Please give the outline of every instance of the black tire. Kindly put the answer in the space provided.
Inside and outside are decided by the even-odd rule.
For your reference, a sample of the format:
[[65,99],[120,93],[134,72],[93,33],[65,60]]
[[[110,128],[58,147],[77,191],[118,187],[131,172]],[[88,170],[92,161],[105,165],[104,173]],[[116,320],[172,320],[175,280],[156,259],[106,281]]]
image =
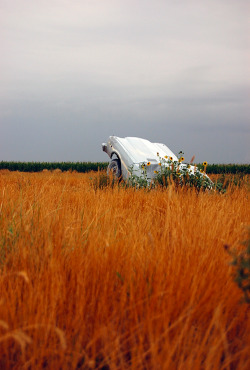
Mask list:
[[107,171],[108,175],[111,171],[116,178],[120,178],[121,176],[121,167],[120,160],[118,159],[112,159],[110,163],[109,164]]

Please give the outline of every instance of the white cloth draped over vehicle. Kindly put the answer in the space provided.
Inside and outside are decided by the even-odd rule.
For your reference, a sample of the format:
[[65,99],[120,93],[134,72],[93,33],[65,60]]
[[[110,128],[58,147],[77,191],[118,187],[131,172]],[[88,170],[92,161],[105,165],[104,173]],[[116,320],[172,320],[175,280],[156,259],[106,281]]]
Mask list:
[[[128,137],[122,138],[115,136],[110,136],[107,142],[102,144],[102,149],[110,156],[111,161],[107,171],[111,170],[117,177],[121,177],[125,180],[128,180],[131,175],[131,169],[133,174],[140,177],[142,172],[142,165],[147,166],[147,177],[149,181],[152,180],[160,169],[160,165],[168,167],[170,166],[169,162],[166,158],[171,158],[171,161],[178,161],[177,157],[165,144],[159,143],[153,143],[145,139],[134,137]],[[189,166],[190,173],[194,173],[194,166]],[[177,166],[184,168],[188,165],[181,163]],[[204,176],[208,178],[205,173]]]
[[150,165],[148,168],[148,176],[153,178],[154,170],[159,167],[159,157],[163,157],[167,156],[173,158],[173,160],[178,160],[174,153],[164,144],[158,143],[153,143],[145,139],[134,137],[128,137],[122,138],[115,136],[110,136],[107,143],[102,144],[103,151],[107,153],[111,159],[116,157],[120,162],[120,168],[122,176],[124,180],[128,178],[130,174],[129,169],[133,168],[133,173],[140,175],[141,171],[141,166],[144,162],[145,166],[150,161]]

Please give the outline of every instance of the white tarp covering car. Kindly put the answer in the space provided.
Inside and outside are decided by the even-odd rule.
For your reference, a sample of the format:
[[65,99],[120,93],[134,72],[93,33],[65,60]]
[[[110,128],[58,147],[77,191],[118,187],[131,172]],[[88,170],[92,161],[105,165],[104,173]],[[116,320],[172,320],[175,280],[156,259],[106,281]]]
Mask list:
[[[150,182],[161,169],[161,166],[169,166],[169,161],[164,160],[164,158],[171,158],[171,162],[178,162],[178,158],[165,144],[157,143],[153,143],[145,139],[134,137],[128,137],[122,138],[115,136],[110,136],[107,142],[102,144],[103,151],[106,152],[111,159],[111,161],[108,167],[108,171],[112,171],[117,177],[122,177],[125,181],[129,179],[131,175],[131,168],[134,175],[140,177],[142,172],[142,167],[147,165],[147,177]],[[189,166],[189,172],[194,174],[194,166]],[[179,166],[183,168],[187,167],[187,165],[181,162]],[[159,165],[161,157],[163,160]],[[204,176],[208,177],[204,173]]]

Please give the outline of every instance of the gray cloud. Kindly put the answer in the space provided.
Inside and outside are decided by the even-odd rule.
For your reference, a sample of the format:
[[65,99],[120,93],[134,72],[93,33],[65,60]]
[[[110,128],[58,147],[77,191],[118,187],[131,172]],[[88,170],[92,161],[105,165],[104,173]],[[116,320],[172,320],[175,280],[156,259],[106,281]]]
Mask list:
[[40,2],[15,0],[0,0],[1,69],[0,84],[0,160],[67,160],[78,161],[107,159],[100,149],[100,145],[111,134],[123,136],[141,136],[153,141],[164,142],[174,151],[184,150],[190,158],[195,153],[198,160],[206,160],[210,162],[249,162],[249,75],[247,59],[249,55],[248,1],[233,1],[229,0],[204,2],[196,1],[185,2],[128,0],[79,1],[53,0]]

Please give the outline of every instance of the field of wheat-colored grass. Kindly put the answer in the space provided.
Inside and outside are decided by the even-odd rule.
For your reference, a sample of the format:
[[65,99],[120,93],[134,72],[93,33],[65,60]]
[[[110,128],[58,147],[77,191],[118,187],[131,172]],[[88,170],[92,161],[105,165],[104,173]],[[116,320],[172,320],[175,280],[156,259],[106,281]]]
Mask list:
[[239,248],[250,223],[248,190],[246,186],[228,188],[226,193],[202,192],[198,194],[192,190],[174,189],[145,191],[118,187],[99,189],[93,188],[91,178],[99,175],[55,172],[29,173],[10,172],[0,170],[0,369],[7,369],[139,369],[250,369],[250,305],[240,303],[242,293],[232,278],[231,258],[224,247]]

